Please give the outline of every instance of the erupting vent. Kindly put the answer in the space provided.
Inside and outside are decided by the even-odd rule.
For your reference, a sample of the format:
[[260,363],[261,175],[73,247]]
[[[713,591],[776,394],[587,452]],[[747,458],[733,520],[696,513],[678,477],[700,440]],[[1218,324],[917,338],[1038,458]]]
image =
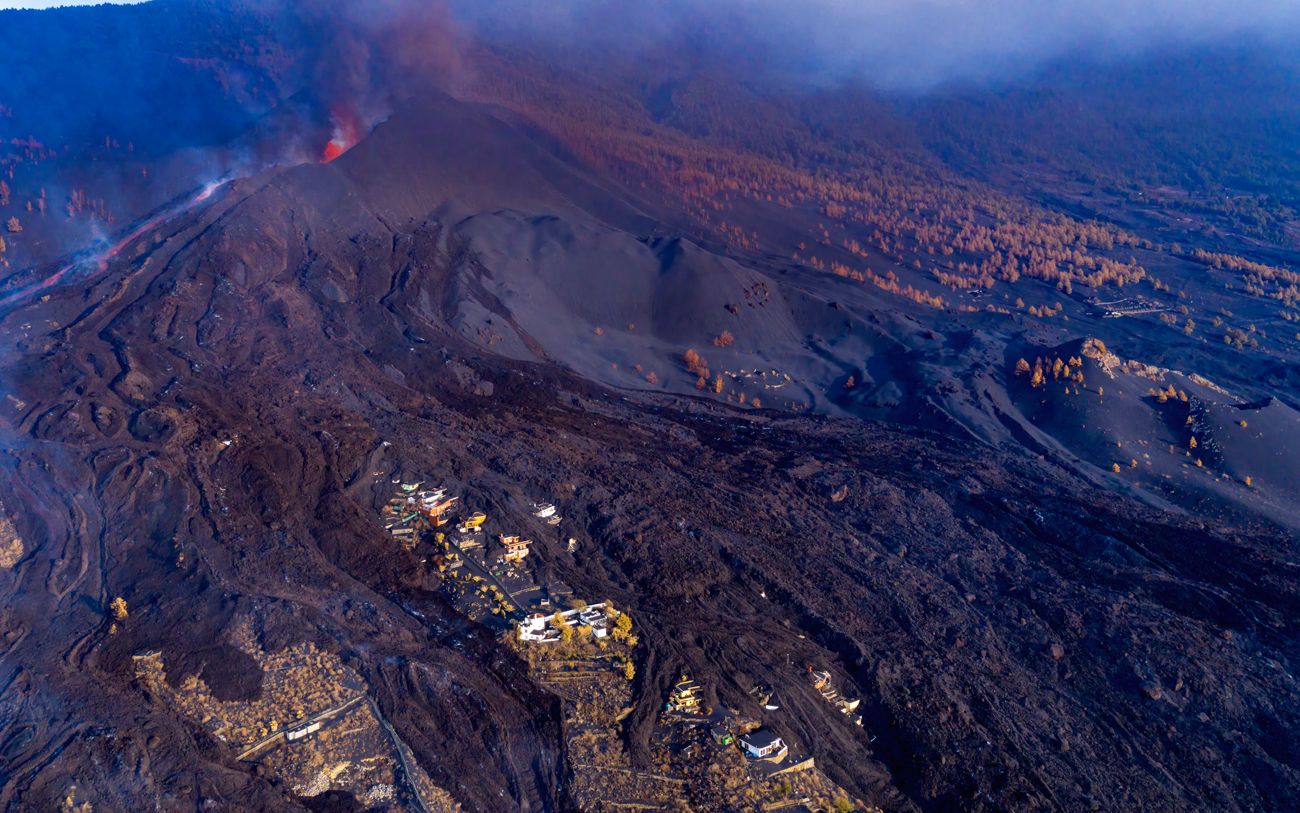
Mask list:
[[360,140],[362,133],[362,126],[356,115],[349,109],[337,106],[331,110],[331,116],[333,123],[333,133],[322,152],[321,163],[330,163],[349,150]]

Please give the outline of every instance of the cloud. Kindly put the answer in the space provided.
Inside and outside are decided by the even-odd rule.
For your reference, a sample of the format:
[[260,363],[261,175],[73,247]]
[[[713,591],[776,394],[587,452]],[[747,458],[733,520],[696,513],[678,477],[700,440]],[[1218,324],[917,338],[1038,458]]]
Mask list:
[[632,48],[644,43],[682,42],[727,50],[762,48],[768,58],[815,78],[859,78],[890,89],[925,89],[942,83],[996,79],[1020,74],[1056,59],[1081,55],[1103,58],[1128,56],[1156,49],[1219,43],[1245,39],[1294,40],[1300,29],[1300,4],[1294,0],[868,0],[660,0],[654,3],[623,0],[452,0],[458,16],[483,29],[518,39],[565,38],[574,43],[593,39]]

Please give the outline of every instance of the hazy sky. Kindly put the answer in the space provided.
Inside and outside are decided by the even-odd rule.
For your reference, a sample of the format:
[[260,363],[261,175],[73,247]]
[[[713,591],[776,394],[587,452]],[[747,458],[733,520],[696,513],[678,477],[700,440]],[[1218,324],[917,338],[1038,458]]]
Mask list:
[[743,32],[742,38],[768,45],[772,58],[830,78],[852,74],[891,87],[922,88],[947,81],[1012,76],[1059,57],[1079,55],[1120,56],[1168,46],[1185,46],[1253,38],[1300,41],[1300,0],[548,0],[449,0],[460,16],[505,28],[528,38],[545,31],[556,37],[586,37],[592,29],[631,47],[646,40],[671,43],[690,33],[706,41],[728,39],[726,32]]
[[125,4],[147,2],[147,0],[0,0],[0,10],[7,9],[39,9],[63,6],[95,5],[104,4]]
[[[500,27],[527,39],[587,40],[594,34],[625,47],[680,42],[684,34],[700,41],[734,46],[746,42],[763,44],[773,59],[816,76],[839,79],[850,75],[894,88],[923,88],[944,82],[1014,76],[1056,58],[1075,55],[1122,56],[1168,46],[1184,46],[1250,38],[1300,44],[1300,0],[446,0],[460,18]],[[85,0],[0,0],[0,9],[94,4]],[[372,0],[337,0],[365,10]],[[440,0],[409,0],[410,4],[427,6]]]

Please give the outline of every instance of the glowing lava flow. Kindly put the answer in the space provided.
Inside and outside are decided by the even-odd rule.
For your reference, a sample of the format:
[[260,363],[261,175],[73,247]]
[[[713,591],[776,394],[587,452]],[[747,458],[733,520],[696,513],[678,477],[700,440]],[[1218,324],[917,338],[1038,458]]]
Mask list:
[[[161,210],[135,225],[129,232],[96,254],[74,260],[43,279],[0,296],[0,308],[37,295],[54,288],[74,273],[93,265],[96,274],[105,272],[110,264],[124,249],[164,221],[182,214],[209,199],[230,177],[203,186],[193,197]],[[361,120],[348,108],[338,105],[330,112],[333,123],[333,135],[322,151],[320,163],[332,162],[359,142],[364,130]]]
[[97,255],[81,260],[74,260],[46,278],[0,297],[0,306],[5,306],[56,287],[63,279],[73,272],[94,263],[97,274],[104,272],[110,263],[127,246],[165,220],[187,212],[195,206],[209,199],[225,180],[206,184],[194,197],[160,211],[138,224],[129,232]]

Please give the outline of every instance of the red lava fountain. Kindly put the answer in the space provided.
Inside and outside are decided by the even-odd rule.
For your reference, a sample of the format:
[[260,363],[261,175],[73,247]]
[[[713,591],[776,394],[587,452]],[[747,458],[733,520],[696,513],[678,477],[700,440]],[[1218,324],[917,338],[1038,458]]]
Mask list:
[[357,117],[350,109],[335,107],[331,112],[334,127],[332,136],[323,149],[321,157],[321,163],[329,163],[336,159],[354,146],[360,140],[362,131],[361,124]]

